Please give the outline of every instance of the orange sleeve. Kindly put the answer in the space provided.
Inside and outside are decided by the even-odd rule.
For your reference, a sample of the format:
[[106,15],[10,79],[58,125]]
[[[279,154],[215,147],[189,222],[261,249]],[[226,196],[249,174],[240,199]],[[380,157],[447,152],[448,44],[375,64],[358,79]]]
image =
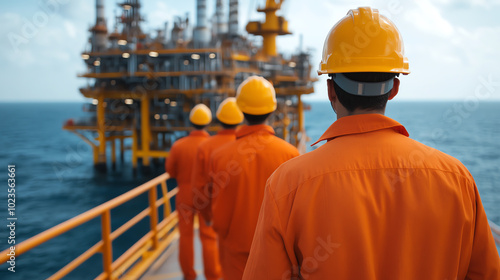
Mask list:
[[[205,153],[202,149],[198,149],[195,162],[194,162],[192,175],[191,182],[193,190],[193,204],[196,209],[200,211],[208,207],[211,207],[210,201],[210,197],[207,192],[208,177],[207,160]],[[202,212],[203,218],[209,218],[204,216]]]
[[476,185],[473,185],[476,199],[476,207],[475,228],[472,253],[466,278],[471,280],[482,279],[500,279],[500,258],[492,234]]
[[296,279],[292,277],[292,262],[287,252],[286,246],[284,243],[284,233],[280,219],[277,205],[268,183],[260,212],[258,221],[251,247],[249,258],[246,265],[243,277],[244,280],[265,279]]
[[166,172],[168,172],[170,176],[170,178],[176,178],[177,174],[177,168],[178,164],[176,162],[176,150],[175,145],[173,145],[170,151],[169,155],[166,160]]

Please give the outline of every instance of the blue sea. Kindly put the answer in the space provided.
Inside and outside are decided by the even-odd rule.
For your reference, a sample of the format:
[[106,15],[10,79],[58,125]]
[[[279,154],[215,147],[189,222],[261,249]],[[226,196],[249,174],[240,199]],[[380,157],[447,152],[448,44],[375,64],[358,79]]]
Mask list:
[[[0,224],[0,251],[8,248],[7,207],[7,165],[16,165],[16,244],[117,196],[160,174],[164,170],[161,164],[148,173],[140,173],[134,178],[130,161],[130,151],[126,152],[124,162],[118,161],[116,172],[109,168],[105,175],[94,171],[92,149],[78,137],[61,129],[66,119],[84,117],[81,103],[0,103],[0,168],[4,168],[0,180],[4,186],[0,190],[0,219],[5,225]],[[404,125],[412,138],[443,151],[457,158],[470,170],[476,181],[488,218],[500,225],[500,103],[430,102],[396,102],[389,102],[386,114]],[[100,220],[96,219],[85,227],[75,229],[21,256],[16,259],[16,273],[7,272],[7,264],[0,265],[0,279],[44,279],[100,240]],[[336,118],[328,102],[309,102],[312,108],[306,112],[306,128],[311,143],[318,139]],[[147,197],[143,196],[112,212],[113,230],[147,206]],[[128,233],[115,241],[114,254],[115,258],[147,231],[149,222],[145,220]],[[94,279],[102,270],[100,256],[95,256],[69,276],[68,279]]]

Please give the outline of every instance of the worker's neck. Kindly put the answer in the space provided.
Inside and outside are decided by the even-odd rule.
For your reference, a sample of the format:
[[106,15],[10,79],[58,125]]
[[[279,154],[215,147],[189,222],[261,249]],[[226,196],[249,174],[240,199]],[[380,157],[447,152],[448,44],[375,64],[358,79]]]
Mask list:
[[364,109],[357,109],[353,111],[348,111],[345,107],[341,106],[338,106],[337,111],[336,109],[337,119],[339,119],[343,117],[356,115],[371,114],[378,114],[385,115],[385,108],[380,110]]
[[259,125],[268,125],[268,121],[266,119],[266,121],[258,123],[255,122],[251,123],[247,121],[245,122],[248,126]]

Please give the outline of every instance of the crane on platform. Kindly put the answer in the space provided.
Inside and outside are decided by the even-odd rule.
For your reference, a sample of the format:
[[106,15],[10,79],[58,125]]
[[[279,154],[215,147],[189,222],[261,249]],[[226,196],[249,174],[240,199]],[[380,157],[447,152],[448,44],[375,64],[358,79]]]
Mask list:
[[262,54],[267,57],[274,57],[278,55],[276,44],[276,37],[280,35],[287,35],[292,34],[288,29],[288,21],[283,17],[276,14],[277,11],[280,10],[284,0],[266,0],[266,4],[264,8],[260,8],[256,11],[265,13],[266,17],[264,22],[254,21],[247,23],[246,29],[249,34],[258,35],[263,37]]

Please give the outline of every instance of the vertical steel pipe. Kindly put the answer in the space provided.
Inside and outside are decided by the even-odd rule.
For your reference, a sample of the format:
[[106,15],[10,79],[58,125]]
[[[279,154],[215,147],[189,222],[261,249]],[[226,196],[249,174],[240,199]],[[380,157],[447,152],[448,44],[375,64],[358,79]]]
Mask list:
[[229,34],[234,36],[237,35],[238,35],[238,0],[229,0]]

